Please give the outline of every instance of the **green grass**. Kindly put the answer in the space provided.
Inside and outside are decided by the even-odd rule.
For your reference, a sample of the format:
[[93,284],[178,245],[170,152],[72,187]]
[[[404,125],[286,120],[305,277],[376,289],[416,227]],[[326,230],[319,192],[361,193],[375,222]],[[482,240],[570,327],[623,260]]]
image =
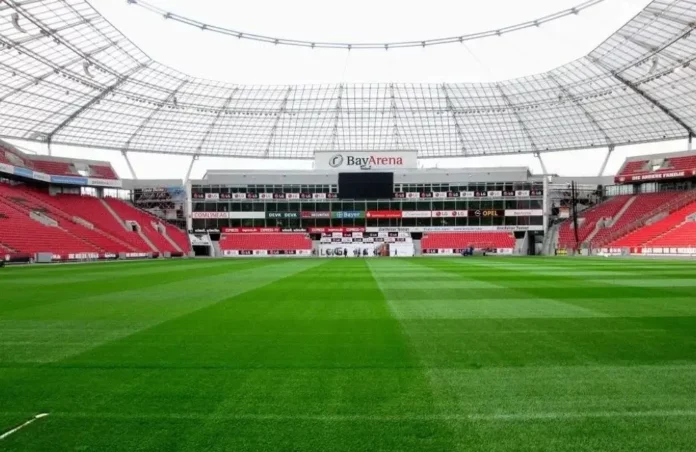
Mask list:
[[6,268],[0,271],[0,434],[42,412],[51,413],[0,442],[1,451],[445,451],[694,451],[696,442],[696,262],[597,259],[487,258],[423,258],[419,259],[321,260],[200,260]]

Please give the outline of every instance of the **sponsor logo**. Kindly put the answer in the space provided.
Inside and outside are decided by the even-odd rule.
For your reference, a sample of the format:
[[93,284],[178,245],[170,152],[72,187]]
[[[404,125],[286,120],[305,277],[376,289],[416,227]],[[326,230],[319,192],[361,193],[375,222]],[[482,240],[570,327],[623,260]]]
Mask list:
[[80,260],[95,259],[95,260],[99,258],[99,254],[97,253],[76,253],[74,254],[68,254],[68,260]]
[[344,159],[343,155],[339,154],[335,154],[337,155],[332,156],[329,161],[329,165],[334,168],[338,168],[339,167],[343,164],[344,160]]
[[[89,178],[88,180],[88,184],[94,186],[100,186],[118,188],[122,187],[122,180],[109,179]],[[160,190],[163,192],[166,190],[162,189],[152,189],[155,190]]]

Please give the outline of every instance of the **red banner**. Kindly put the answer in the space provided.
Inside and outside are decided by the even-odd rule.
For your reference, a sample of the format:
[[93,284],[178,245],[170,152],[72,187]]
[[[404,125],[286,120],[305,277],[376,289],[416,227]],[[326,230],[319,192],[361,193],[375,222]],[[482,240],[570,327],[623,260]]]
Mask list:
[[670,179],[676,179],[690,177],[696,175],[696,170],[664,170],[657,172],[652,172],[643,174],[627,175],[623,175],[615,177],[615,182],[618,183],[641,181],[646,181]]
[[344,233],[361,232],[365,232],[365,227],[312,227],[307,229],[309,233]]
[[376,211],[366,211],[366,218],[382,219],[402,218],[402,211],[398,210],[378,210]]
[[251,228],[235,228],[223,227],[221,229],[221,233],[268,233],[281,232],[281,228],[277,227]]

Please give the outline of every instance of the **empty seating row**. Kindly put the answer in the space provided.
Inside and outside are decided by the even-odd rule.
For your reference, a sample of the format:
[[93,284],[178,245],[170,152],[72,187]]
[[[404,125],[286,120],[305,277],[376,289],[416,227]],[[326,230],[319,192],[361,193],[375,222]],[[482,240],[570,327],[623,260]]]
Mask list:
[[692,221],[684,223],[677,227],[647,243],[646,247],[663,248],[696,247],[696,222]]
[[479,249],[496,248],[514,248],[515,244],[515,239],[513,234],[505,232],[454,232],[450,233],[429,233],[424,235],[421,242],[421,248],[425,250],[430,249],[462,249],[472,247]]
[[627,176],[645,173],[655,171],[682,170],[689,170],[696,169],[696,155],[684,155],[686,156],[664,158],[659,168],[655,168],[651,167],[651,161],[647,159],[645,160],[638,160],[626,162],[618,174],[618,176]]
[[117,198],[105,198],[105,201],[124,222],[133,221],[137,223],[145,237],[151,242],[155,249],[152,251],[167,252],[176,252],[178,251],[172,243],[167,240],[164,235],[153,227],[154,218],[138,209]]
[[668,204],[677,198],[683,193],[677,192],[663,192],[661,193],[651,193],[636,195],[633,201],[615,222],[608,227],[601,228],[592,240],[593,244],[601,245],[615,233],[620,233],[621,229],[644,217],[662,206]]
[[[578,237],[579,243],[584,242],[587,237],[594,231],[599,221],[604,220],[610,220],[619,214],[631,197],[628,195],[620,195],[612,198],[579,214],[578,229]],[[575,233],[572,220],[568,220],[561,224],[559,228],[559,248],[571,249],[575,248],[576,243],[575,238]]]
[[0,243],[18,252],[34,253],[41,252],[50,252],[56,254],[85,253],[98,253],[99,249],[58,227],[47,226],[31,218],[28,214],[17,208],[6,198],[0,196],[0,227],[2,231],[0,235]]
[[266,250],[312,250],[312,241],[306,234],[298,233],[250,233],[248,234],[222,234],[219,243],[221,250],[234,250],[243,251]]
[[[612,242],[608,247],[635,247],[644,246],[683,224],[688,216],[696,214],[696,203],[691,203],[686,206],[674,212],[662,219],[651,224],[638,229],[621,238]],[[696,242],[693,237],[690,242]]]

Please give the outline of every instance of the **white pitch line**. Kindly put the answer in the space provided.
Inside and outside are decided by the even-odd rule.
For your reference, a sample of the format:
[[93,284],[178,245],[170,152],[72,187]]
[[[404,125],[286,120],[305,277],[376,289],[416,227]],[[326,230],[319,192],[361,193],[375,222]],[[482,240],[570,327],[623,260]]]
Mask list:
[[0,440],[4,440],[5,439],[14,433],[40,419],[49,415],[49,413],[40,413],[35,416],[31,419],[20,425],[0,435]]

